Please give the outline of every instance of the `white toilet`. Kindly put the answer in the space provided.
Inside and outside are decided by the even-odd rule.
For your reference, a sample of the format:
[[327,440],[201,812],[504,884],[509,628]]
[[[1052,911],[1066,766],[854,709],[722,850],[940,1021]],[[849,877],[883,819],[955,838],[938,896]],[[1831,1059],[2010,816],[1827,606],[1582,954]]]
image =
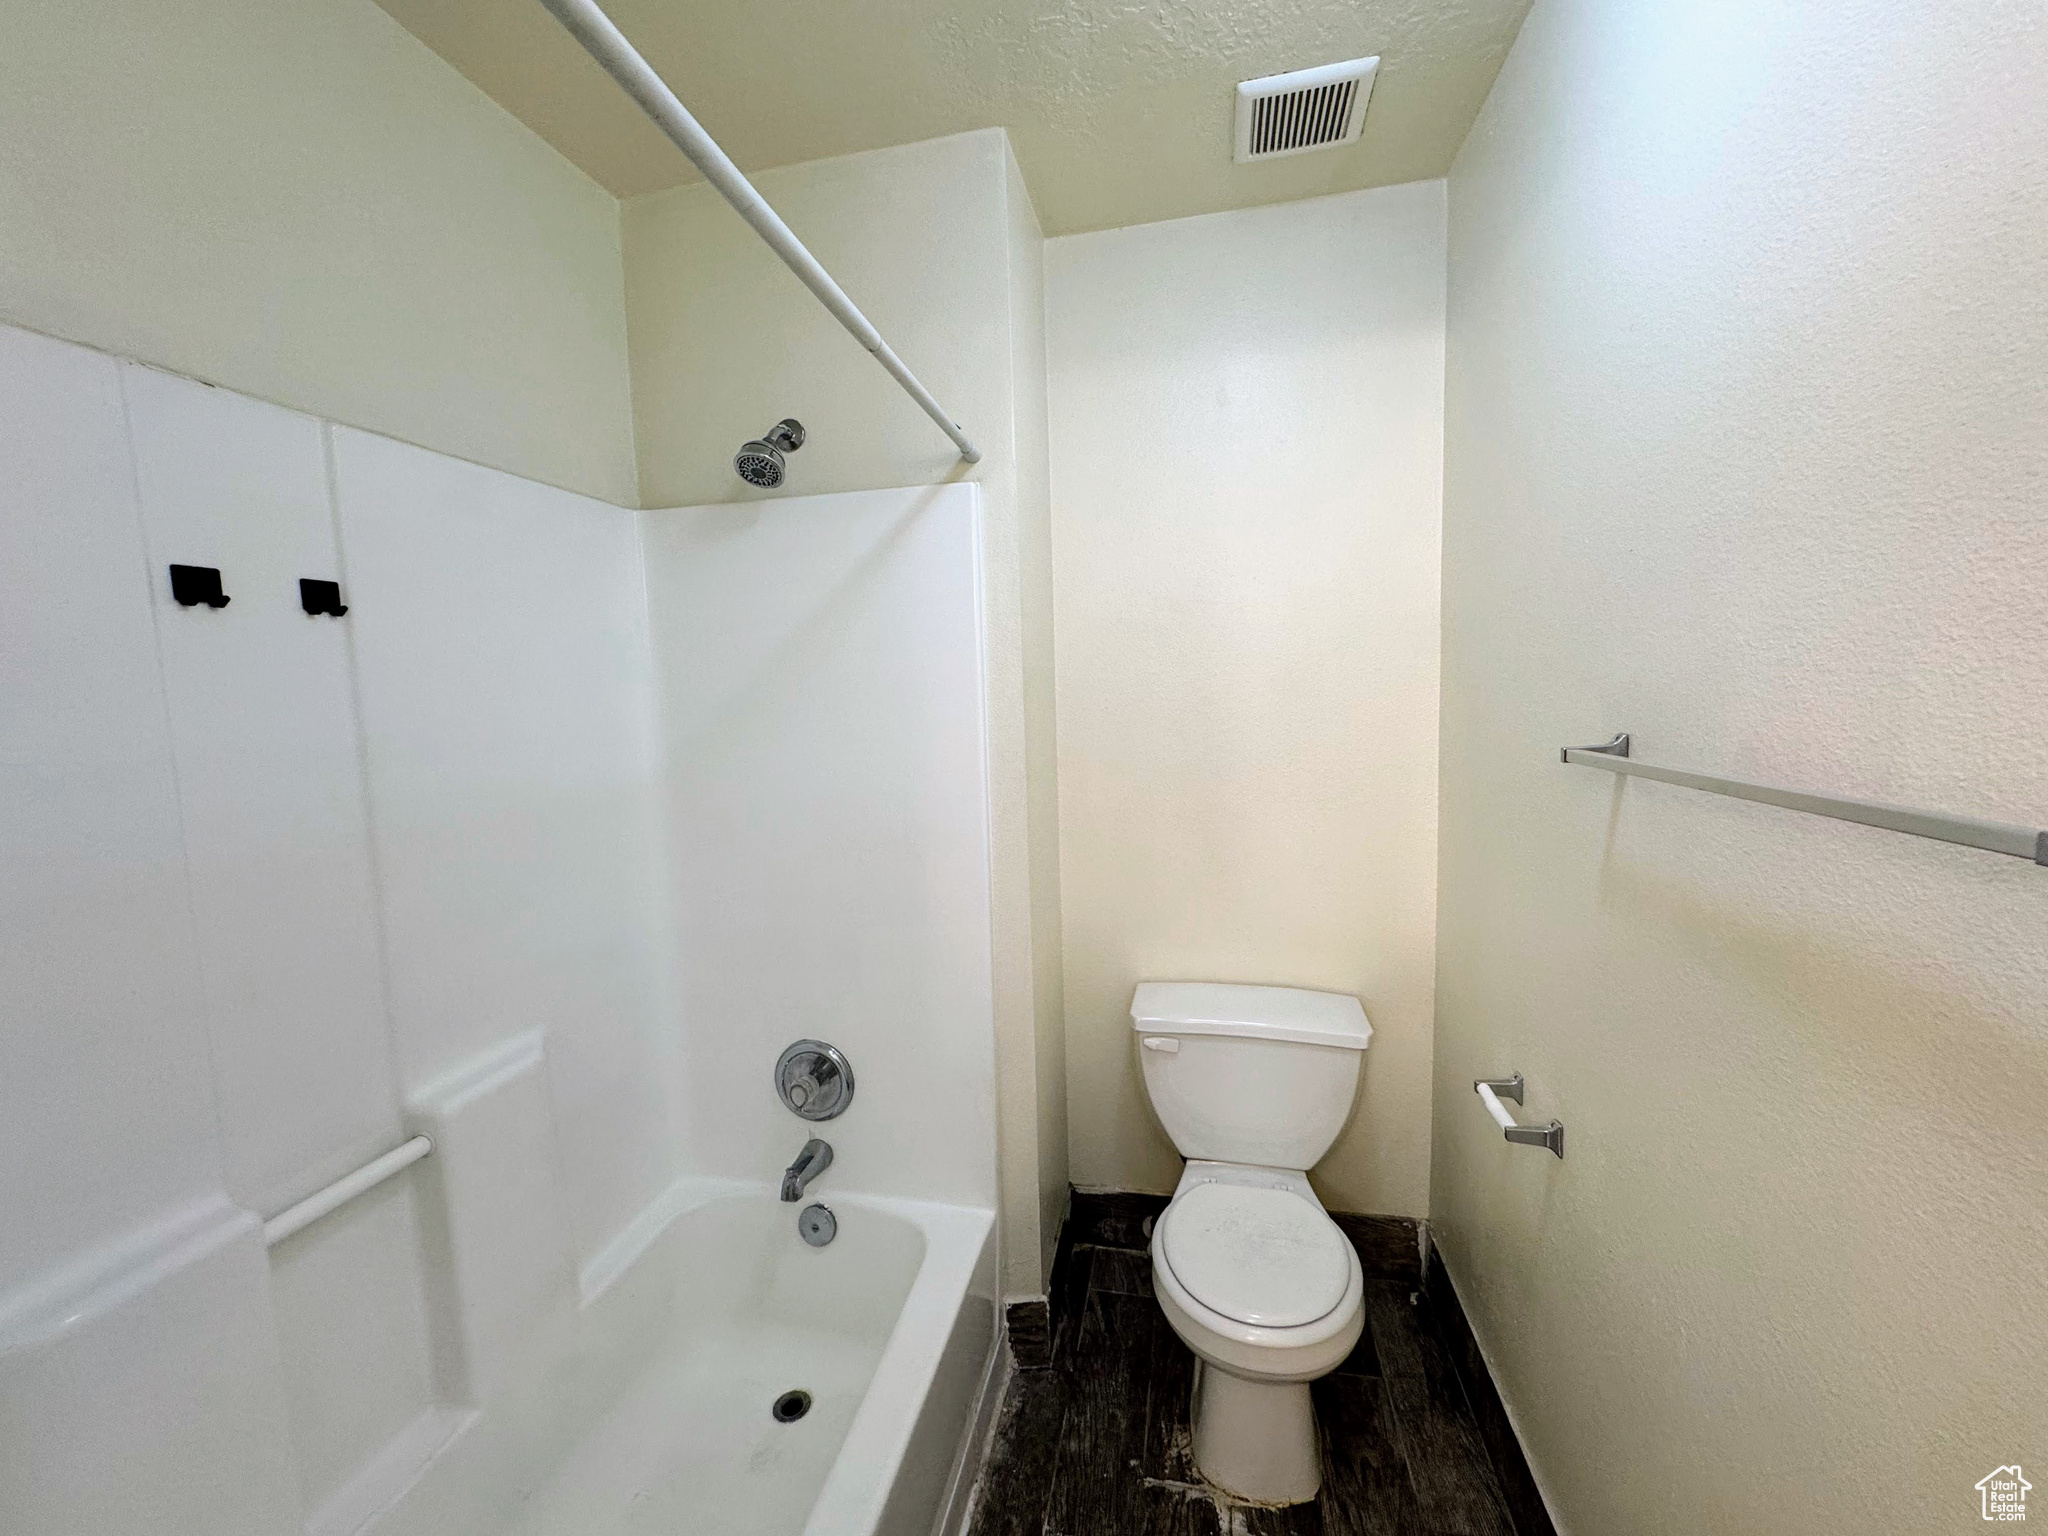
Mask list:
[[1153,1227],[1151,1250],[1155,1294],[1172,1328],[1199,1358],[1192,1441],[1195,1462],[1209,1482],[1251,1501],[1284,1505],[1314,1498],[1321,1480],[1309,1384],[1343,1362],[1362,1333],[1363,1276],[1355,1251],[1313,1193],[1305,1173],[1328,1151],[1349,1116],[1371,1027],[1357,998],[1270,986],[1147,982],[1136,988],[1131,1013],[1147,1092],[1153,1108],[1187,1163],[1171,1203]]

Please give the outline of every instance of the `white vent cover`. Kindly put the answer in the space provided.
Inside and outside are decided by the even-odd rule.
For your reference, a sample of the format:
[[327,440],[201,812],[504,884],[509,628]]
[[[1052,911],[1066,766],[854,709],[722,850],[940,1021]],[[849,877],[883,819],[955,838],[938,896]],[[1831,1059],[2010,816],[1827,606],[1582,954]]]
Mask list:
[[1379,61],[1373,56],[1239,83],[1236,89],[1235,160],[1240,163],[1281,157],[1357,142]]

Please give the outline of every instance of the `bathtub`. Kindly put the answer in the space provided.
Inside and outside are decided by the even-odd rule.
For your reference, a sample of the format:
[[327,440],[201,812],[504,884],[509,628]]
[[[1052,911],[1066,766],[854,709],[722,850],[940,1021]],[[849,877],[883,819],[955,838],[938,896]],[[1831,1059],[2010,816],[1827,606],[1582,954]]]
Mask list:
[[[503,1536],[610,1536],[708,1532],[744,1536],[930,1536],[948,1496],[995,1344],[992,1212],[874,1196],[833,1194],[838,1236],[824,1248],[811,1248],[797,1235],[797,1205],[779,1202],[773,1187],[721,1185],[681,1191],[658,1235],[584,1301],[588,1323],[622,1359],[614,1390],[581,1436],[519,1495]],[[772,1406],[792,1390],[809,1393],[810,1407],[794,1422],[777,1422]]]

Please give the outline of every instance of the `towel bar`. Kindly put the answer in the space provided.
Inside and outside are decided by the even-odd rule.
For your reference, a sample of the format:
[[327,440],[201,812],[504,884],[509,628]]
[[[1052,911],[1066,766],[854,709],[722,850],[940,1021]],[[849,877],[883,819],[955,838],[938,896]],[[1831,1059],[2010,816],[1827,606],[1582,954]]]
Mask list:
[[1784,788],[1633,761],[1629,733],[1619,733],[1604,745],[1561,748],[1560,761],[1569,765],[1601,768],[1619,775],[1639,777],[2031,860],[2037,865],[2048,866],[2048,831],[1972,818]]

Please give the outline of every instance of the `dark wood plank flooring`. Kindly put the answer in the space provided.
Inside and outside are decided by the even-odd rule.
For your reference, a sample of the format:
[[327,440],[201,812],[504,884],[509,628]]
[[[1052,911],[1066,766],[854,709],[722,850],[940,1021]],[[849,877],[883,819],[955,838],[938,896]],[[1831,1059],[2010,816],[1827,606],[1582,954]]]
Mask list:
[[[1278,1510],[1240,1504],[1203,1483],[1192,1462],[1190,1427],[1194,1359],[1160,1314],[1150,1283],[1149,1222],[1165,1199],[1145,1196],[1078,1196],[1054,1278],[1050,1367],[1014,1373],[972,1509],[969,1536],[1552,1536],[1548,1520],[1519,1497],[1523,1469],[1496,1470],[1490,1423],[1475,1414],[1458,1371],[1463,1339],[1446,1337],[1442,1306],[1418,1302],[1420,1262],[1402,1257],[1398,1233],[1354,1234],[1366,1263],[1366,1331],[1344,1366],[1312,1387],[1323,1443],[1324,1485],[1315,1502]],[[1376,1243],[1384,1263],[1366,1252]]]

